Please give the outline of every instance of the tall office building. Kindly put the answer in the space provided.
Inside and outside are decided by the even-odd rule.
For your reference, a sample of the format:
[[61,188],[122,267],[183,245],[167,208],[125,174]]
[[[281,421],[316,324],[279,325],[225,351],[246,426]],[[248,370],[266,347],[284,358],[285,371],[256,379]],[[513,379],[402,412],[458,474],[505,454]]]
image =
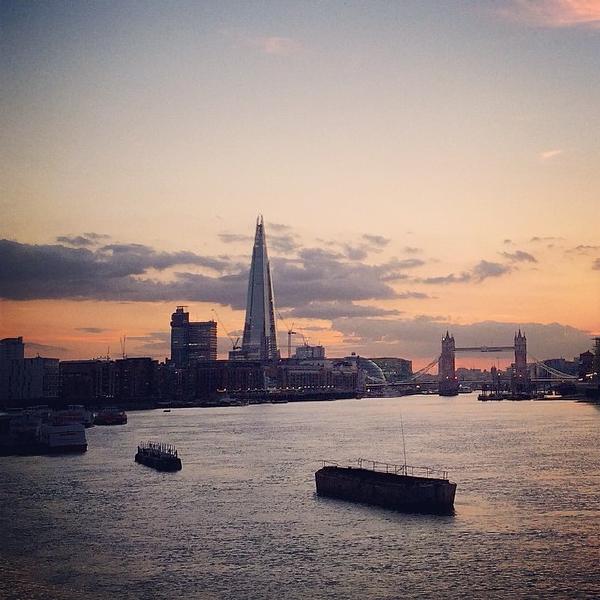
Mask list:
[[171,318],[171,358],[176,368],[185,368],[194,360],[217,360],[217,325],[216,321],[198,322],[189,322],[189,312],[185,311],[186,306],[178,306]]
[[263,219],[261,215],[257,221],[248,286],[245,324],[244,328],[242,346],[242,354],[245,359],[252,360],[262,360],[279,359],[279,353],[277,347],[273,292]]

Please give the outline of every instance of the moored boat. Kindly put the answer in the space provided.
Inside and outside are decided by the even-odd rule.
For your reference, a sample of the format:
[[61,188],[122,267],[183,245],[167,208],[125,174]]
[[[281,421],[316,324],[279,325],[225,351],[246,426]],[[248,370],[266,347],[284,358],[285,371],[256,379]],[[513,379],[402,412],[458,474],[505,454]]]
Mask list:
[[73,423],[56,424],[48,423],[42,425],[40,432],[40,441],[49,454],[76,452],[85,452],[87,449],[87,442],[84,425],[81,423]]
[[25,411],[0,416],[0,455],[38,455],[83,452],[87,451],[87,442],[84,425],[80,423],[70,423],[54,421],[51,414],[46,418],[37,411]]
[[94,417],[94,425],[121,425],[127,423],[127,414],[122,410],[115,408],[107,408],[97,412]]
[[434,470],[427,467],[416,467],[359,459],[356,466],[342,466],[324,461],[322,468],[315,473],[315,477],[317,494],[349,501],[379,506],[397,511],[436,514],[453,514],[456,484],[448,480],[447,472]]
[[81,423],[86,428],[92,427],[94,423],[93,413],[85,408],[83,405],[69,405],[67,408],[54,411],[51,416],[53,421],[58,424],[77,423]]

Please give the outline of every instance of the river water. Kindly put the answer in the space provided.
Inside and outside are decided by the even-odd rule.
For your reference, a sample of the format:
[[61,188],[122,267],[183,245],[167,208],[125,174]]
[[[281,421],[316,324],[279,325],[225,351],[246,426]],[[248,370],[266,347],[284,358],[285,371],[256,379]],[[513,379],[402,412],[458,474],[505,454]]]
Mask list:
[[[471,394],[448,399],[432,396],[297,403],[214,409],[130,412],[127,426],[87,429],[89,451],[81,456],[0,458],[0,556],[3,566],[0,589],[1,598],[363,598],[600,598],[600,406],[564,401],[480,402]],[[403,463],[400,419],[403,418],[408,463],[446,468],[458,484],[454,517],[408,515],[314,496],[314,473],[321,459],[350,460],[362,457]],[[185,465],[180,473],[160,473],[133,462],[137,441],[148,439],[168,441],[177,445]]]

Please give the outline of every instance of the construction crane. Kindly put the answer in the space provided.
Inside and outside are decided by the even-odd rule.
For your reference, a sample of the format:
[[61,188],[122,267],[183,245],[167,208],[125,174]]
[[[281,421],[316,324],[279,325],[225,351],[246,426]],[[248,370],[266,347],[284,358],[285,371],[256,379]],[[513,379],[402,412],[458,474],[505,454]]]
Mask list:
[[[298,332],[293,330],[294,323],[289,327],[285,320],[279,311],[277,311],[278,316],[282,322],[283,322],[287,329],[287,349],[288,359],[291,358],[292,335],[297,335]],[[304,334],[299,334],[302,335]]]
[[127,358],[126,351],[126,342],[127,338],[125,334],[121,337],[120,338],[120,342],[122,358],[125,359]]
[[229,333],[226,327],[225,327],[216,310],[213,307],[212,312],[214,313],[218,323],[222,327],[230,341],[232,345],[232,350],[234,351],[240,349],[239,343],[240,339],[239,335],[234,341],[233,336]]

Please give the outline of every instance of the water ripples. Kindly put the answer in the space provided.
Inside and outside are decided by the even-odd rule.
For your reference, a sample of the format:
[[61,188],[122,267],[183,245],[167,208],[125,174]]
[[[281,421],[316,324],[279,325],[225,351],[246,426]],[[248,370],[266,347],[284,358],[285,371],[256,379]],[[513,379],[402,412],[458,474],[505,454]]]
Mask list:
[[[345,598],[378,599],[430,597],[443,598],[600,598],[600,443],[599,412],[592,406],[566,402],[478,403],[472,394],[456,398],[418,397],[206,409],[130,413],[126,427],[88,429],[89,451],[83,456],[3,459],[0,465],[2,480],[0,523],[3,539],[0,554],[6,566],[0,586],[0,597],[107,598]],[[313,476],[321,458],[345,460],[361,457],[401,462],[400,409],[403,416],[409,462],[447,468],[458,486],[454,517],[407,515],[315,496]],[[157,439],[175,443],[185,465],[180,473],[159,473],[132,462],[138,440]]]

